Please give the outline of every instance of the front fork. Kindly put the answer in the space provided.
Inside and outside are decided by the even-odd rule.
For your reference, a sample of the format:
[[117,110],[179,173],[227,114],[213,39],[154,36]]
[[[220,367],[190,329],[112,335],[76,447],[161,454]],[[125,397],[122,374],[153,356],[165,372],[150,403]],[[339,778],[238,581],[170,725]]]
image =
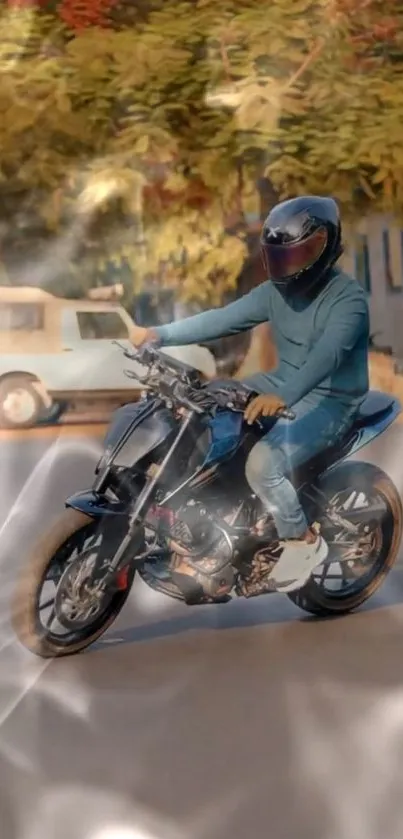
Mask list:
[[104,587],[107,587],[110,582],[115,578],[130,547],[135,533],[136,528],[142,519],[142,515],[147,508],[148,503],[160,479],[169,465],[172,458],[175,454],[196,414],[195,411],[189,410],[183,421],[179,432],[155,473],[147,482],[141,491],[132,508],[129,514],[127,531],[114,555],[110,561],[108,570],[103,580]]

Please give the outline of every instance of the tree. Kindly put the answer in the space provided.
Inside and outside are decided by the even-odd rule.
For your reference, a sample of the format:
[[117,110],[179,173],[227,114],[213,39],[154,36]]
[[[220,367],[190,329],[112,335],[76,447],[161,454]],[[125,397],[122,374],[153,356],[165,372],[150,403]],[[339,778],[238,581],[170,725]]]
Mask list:
[[[403,113],[402,52],[403,10],[392,0],[257,0],[166,0],[139,6],[111,0],[68,0],[35,8],[26,0],[14,0],[2,19],[0,35],[0,64],[5,81],[0,96],[0,139],[2,150],[3,224],[11,228],[5,238],[8,249],[21,254],[21,235],[26,253],[33,248],[41,273],[53,275],[56,263],[69,262],[87,285],[114,266],[118,270],[129,267],[138,288],[152,277],[189,299],[219,304],[224,292],[235,286],[247,253],[246,235],[249,219],[258,220],[262,209],[258,183],[264,174],[279,197],[305,192],[332,192],[350,214],[369,206],[400,212],[403,181],[403,155],[400,138]],[[52,243],[59,256],[45,263]]]

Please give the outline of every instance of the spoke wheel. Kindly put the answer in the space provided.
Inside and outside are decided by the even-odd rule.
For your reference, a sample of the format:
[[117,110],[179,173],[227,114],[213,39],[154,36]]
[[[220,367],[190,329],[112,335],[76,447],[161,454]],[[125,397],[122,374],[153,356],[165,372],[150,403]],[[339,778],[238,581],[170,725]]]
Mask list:
[[332,473],[328,473],[321,477],[316,484],[305,491],[303,499],[304,506],[311,520],[317,520],[321,526],[321,532],[329,547],[329,553],[325,562],[315,570],[307,584],[297,592],[290,593],[289,598],[301,608],[316,615],[330,615],[348,612],[362,604],[377,590],[396,561],[402,537],[402,508],[398,493],[389,477],[375,466],[356,462],[343,464]]
[[[325,590],[329,597],[345,596],[359,590],[375,576],[382,564],[384,535],[381,521],[377,521],[363,526],[358,534],[352,532],[342,524],[333,524],[325,518],[322,522],[322,534],[329,546],[329,555],[324,564],[314,571],[313,578],[316,584]],[[381,495],[377,493],[371,497],[370,492],[366,493],[349,489],[336,494],[331,500],[331,509],[333,514],[349,521],[348,514],[353,510],[356,515],[366,514],[369,507],[374,506],[384,509],[384,516],[387,516],[388,509]]]
[[73,510],[66,510],[57,523],[35,549],[19,578],[13,602],[13,624],[20,641],[31,651],[43,657],[55,657],[79,652],[100,637],[116,618],[127,599],[135,573],[132,565],[128,563],[124,573],[120,573],[115,585],[103,592],[102,583],[102,568],[106,569],[105,562],[112,554],[121,540],[123,522],[109,521],[97,521]]

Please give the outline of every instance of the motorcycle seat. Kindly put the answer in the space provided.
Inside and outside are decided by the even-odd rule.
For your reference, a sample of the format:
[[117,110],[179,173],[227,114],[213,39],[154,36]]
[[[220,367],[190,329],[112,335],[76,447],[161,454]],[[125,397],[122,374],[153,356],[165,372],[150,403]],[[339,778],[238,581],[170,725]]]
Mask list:
[[393,397],[380,391],[370,390],[364,400],[359,409],[354,422],[354,427],[361,427],[370,424],[379,420],[392,409],[394,402]]
[[348,456],[357,436],[357,430],[376,424],[393,410],[395,401],[393,397],[380,391],[373,390],[368,393],[360,407],[352,425],[348,430],[343,438],[333,445],[326,448],[296,469],[292,480],[297,485],[312,474],[319,474],[344,457]]

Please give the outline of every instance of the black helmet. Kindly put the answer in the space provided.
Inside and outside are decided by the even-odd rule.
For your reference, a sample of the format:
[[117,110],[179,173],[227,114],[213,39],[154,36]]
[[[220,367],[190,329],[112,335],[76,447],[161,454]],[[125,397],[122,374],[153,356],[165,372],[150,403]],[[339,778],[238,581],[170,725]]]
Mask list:
[[312,289],[324,279],[329,270],[342,254],[340,217],[336,202],[332,198],[315,196],[304,196],[278,203],[270,212],[264,223],[261,238],[261,245],[264,264],[271,280],[277,285],[293,293],[300,292],[304,293]]

